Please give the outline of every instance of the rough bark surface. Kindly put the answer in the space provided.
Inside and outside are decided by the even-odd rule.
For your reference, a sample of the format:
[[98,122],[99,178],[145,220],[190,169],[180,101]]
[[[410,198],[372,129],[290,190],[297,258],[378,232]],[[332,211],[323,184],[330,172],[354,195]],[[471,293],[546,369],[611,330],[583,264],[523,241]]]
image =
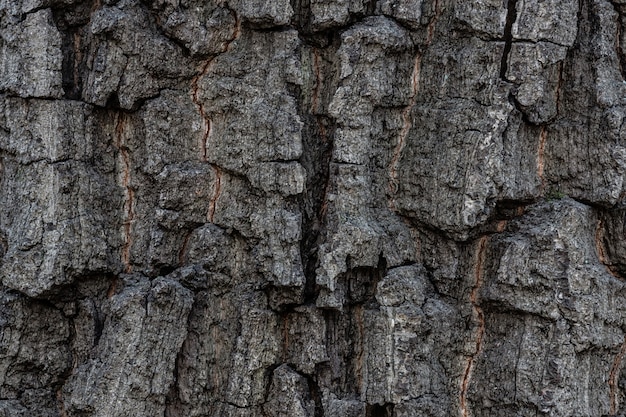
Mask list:
[[6,417],[218,417],[385,417],[626,416],[626,1],[609,0],[0,0],[0,415]]

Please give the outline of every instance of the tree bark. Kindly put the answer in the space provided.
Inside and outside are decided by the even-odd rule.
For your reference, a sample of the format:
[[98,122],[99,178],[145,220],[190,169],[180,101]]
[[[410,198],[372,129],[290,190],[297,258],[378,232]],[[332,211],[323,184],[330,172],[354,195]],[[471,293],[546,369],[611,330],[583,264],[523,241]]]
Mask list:
[[626,2],[617,0],[16,0],[0,2],[0,413],[7,417],[218,417],[479,417],[532,416],[577,417],[626,415],[626,128]]

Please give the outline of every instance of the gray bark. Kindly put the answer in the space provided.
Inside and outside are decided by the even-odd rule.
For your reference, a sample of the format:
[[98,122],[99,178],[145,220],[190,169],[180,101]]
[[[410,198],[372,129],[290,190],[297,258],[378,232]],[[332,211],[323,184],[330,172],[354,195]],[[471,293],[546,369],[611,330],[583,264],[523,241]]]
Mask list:
[[383,417],[626,416],[626,410],[626,103],[626,2],[619,0],[231,0],[0,0],[0,417],[210,417]]

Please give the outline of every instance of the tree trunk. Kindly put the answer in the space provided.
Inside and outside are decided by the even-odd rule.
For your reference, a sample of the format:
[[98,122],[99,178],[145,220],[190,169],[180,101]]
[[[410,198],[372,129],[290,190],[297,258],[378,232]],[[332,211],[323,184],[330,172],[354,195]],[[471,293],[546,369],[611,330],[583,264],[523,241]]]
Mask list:
[[626,140],[626,2],[618,0],[136,0],[0,0],[0,278],[0,415],[7,417],[334,417],[497,417],[626,415]]

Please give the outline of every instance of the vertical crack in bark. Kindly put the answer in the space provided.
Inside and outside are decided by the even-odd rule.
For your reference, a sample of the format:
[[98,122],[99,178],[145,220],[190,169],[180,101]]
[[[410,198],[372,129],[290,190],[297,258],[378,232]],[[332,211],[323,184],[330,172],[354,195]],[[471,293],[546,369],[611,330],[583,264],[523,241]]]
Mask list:
[[622,367],[622,363],[623,359],[626,354],[626,335],[622,344],[619,351],[614,360],[610,370],[609,376],[609,380],[610,408],[609,415],[615,415],[618,410],[619,404],[619,390],[618,383],[619,373]]
[[192,100],[198,109],[200,115],[204,122],[203,133],[200,139],[199,147],[200,153],[200,161],[207,162],[207,151],[206,144],[211,132],[211,121],[205,111],[203,103],[199,100],[199,83],[200,79],[206,76],[215,57],[214,57],[206,61],[198,75],[192,79]]
[[477,358],[482,348],[485,330],[485,321],[483,311],[478,302],[478,295],[483,283],[484,265],[488,236],[486,235],[480,238],[477,245],[476,256],[476,264],[474,272],[474,276],[475,280],[474,285],[470,293],[470,301],[477,324],[476,340],[474,353],[468,359],[461,384],[460,401],[460,411],[462,417],[467,417],[470,415],[467,407],[467,394],[472,374],[475,367]]
[[130,254],[133,241],[132,238],[132,228],[135,218],[135,200],[133,188],[131,184],[132,180],[131,174],[132,166],[128,147],[125,138],[125,128],[127,121],[127,117],[125,113],[119,112],[117,115],[117,120],[115,129],[116,137],[116,141],[115,145],[119,152],[121,167],[121,184],[124,189],[125,194],[124,207],[124,213],[125,217],[123,226],[124,232],[124,243],[122,249],[121,257],[125,273],[132,273],[131,254]]
[[507,12],[505,26],[503,35],[503,39],[505,43],[502,57],[501,61],[500,74],[500,78],[505,81],[507,81],[506,74],[508,66],[508,60],[510,53],[512,45],[513,40],[512,29],[515,22],[517,18],[517,13],[516,6],[517,0],[508,0],[507,5]]
[[[212,127],[212,123],[210,118],[206,112],[203,102],[200,100],[199,95],[200,90],[199,85],[200,80],[207,75],[214,61],[219,54],[207,60],[203,65],[199,74],[193,78],[191,83],[192,93],[192,101],[196,106],[201,117],[204,123],[203,133],[200,139],[199,147],[200,155],[200,160],[207,163],[207,143],[211,133]],[[213,224],[216,202],[219,197],[221,190],[221,183],[222,171],[220,167],[212,163],[211,165],[215,172],[215,177],[214,194],[210,201],[209,208],[207,215],[207,219]],[[220,53],[228,52],[233,42],[239,38],[241,33],[241,21],[235,13],[235,26],[231,39],[226,42]]]
[[537,156],[537,175],[540,181],[540,194],[542,194],[545,189],[545,179],[544,175],[545,165],[545,145],[547,137],[547,130],[545,126],[541,126]]
[[62,55],[61,70],[61,84],[64,94],[64,99],[75,100],[80,100],[82,93],[82,84],[81,69],[83,69],[83,61],[84,53],[83,34],[91,21],[92,9],[96,6],[95,2],[88,11],[81,7],[69,8],[52,8],[52,15],[54,23],[61,36],[61,51]]
[[315,376],[306,375],[306,377],[309,389],[309,394],[314,403],[314,413],[313,417],[324,417],[323,395],[320,388]]
[[559,70],[558,74],[559,76],[556,90],[555,95],[556,93],[556,115],[557,117],[560,112],[560,104],[562,93],[563,81],[564,61],[559,62]]
[[323,228],[325,214],[327,209],[327,199],[330,186],[330,176],[332,154],[334,125],[326,113],[326,97],[324,92],[326,68],[329,62],[325,60],[327,50],[320,47],[312,46],[310,52],[310,59],[306,59],[312,75],[311,85],[306,86],[311,95],[301,94],[302,102],[297,108],[307,110],[300,116],[304,122],[302,139],[303,151],[299,161],[307,172],[305,191],[299,197],[302,214],[302,233],[304,237],[300,243],[300,251],[305,278],[304,291],[304,304],[315,303],[319,292],[316,282],[316,270],[319,265],[319,245]]

